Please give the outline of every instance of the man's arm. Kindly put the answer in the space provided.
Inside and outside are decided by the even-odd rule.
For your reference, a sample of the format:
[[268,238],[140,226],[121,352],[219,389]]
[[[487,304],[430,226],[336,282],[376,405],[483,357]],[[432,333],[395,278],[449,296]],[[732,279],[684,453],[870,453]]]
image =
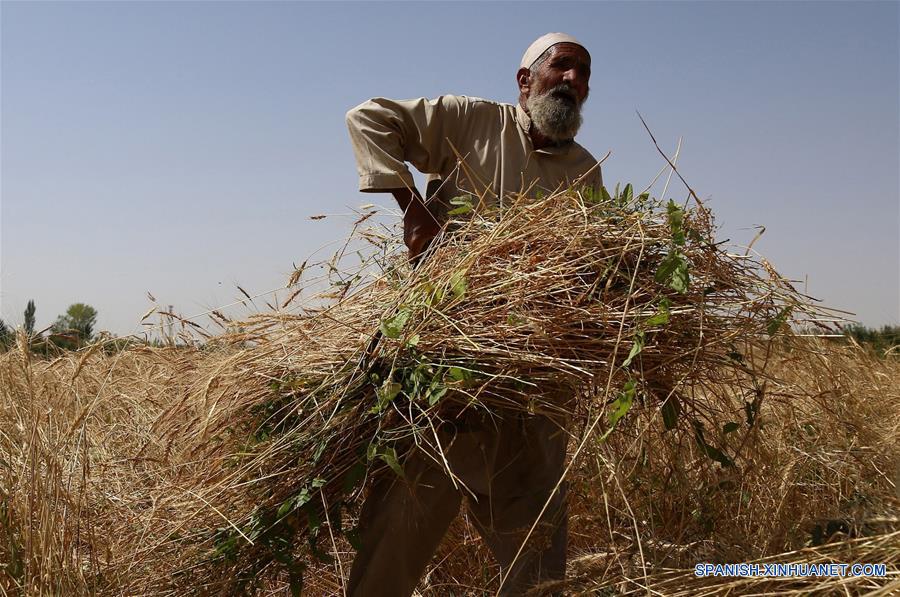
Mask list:
[[423,173],[438,173],[456,161],[447,141],[454,138],[464,120],[467,108],[466,99],[454,96],[443,96],[433,100],[421,99],[401,101],[378,98],[367,101],[349,111],[346,118],[359,173],[359,189],[363,192],[391,192],[404,212],[404,240],[413,258],[417,257],[440,230],[440,225],[429,212],[414,182],[406,163],[410,163]]

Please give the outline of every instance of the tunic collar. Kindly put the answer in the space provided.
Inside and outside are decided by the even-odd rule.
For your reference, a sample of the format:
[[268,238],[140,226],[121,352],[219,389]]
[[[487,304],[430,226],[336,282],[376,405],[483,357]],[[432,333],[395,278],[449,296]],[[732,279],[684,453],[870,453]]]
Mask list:
[[[531,119],[520,103],[516,103],[515,107],[517,123],[524,132],[529,141],[531,140],[530,131],[533,124]],[[551,155],[563,155],[569,152],[574,144],[572,140],[544,147],[535,151],[539,153]]]
[[516,115],[516,119],[519,125],[523,130],[527,134],[529,134],[532,123],[531,119],[520,103],[516,103],[515,107]]

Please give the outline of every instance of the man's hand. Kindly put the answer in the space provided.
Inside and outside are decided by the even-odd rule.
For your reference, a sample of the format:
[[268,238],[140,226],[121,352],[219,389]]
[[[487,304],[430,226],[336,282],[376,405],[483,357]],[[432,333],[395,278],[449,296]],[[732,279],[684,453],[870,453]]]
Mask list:
[[400,206],[404,211],[404,241],[409,250],[411,261],[416,262],[421,255],[428,247],[440,230],[440,226],[433,216],[426,207],[419,193],[415,188],[411,190],[405,188],[390,190]]

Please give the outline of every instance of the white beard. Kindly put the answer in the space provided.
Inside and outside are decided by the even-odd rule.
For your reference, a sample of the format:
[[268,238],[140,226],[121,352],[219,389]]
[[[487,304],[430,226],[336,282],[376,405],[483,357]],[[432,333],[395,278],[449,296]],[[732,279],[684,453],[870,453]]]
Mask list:
[[557,91],[566,90],[574,94],[573,90],[567,84],[561,84],[539,95],[533,95],[526,99],[526,105],[533,124],[541,134],[554,142],[560,142],[572,140],[577,133],[582,123],[581,104],[576,101],[572,102],[553,94]]

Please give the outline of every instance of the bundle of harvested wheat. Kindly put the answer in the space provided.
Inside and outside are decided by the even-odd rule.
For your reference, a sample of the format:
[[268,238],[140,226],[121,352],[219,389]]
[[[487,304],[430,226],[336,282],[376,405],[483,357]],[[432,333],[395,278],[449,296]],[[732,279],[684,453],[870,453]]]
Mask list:
[[[208,530],[177,541],[182,562],[217,566],[216,582],[261,582],[264,570],[284,569],[298,583],[305,562],[298,545],[308,539],[308,552],[326,559],[318,538],[339,536],[345,508],[357,499],[362,479],[378,464],[402,473],[402,455],[413,443],[441,458],[438,426],[471,409],[514,410],[569,416],[587,415],[592,432],[606,438],[637,402],[656,412],[662,428],[687,430],[708,458],[730,467],[734,459],[711,440],[705,424],[719,409],[733,408],[735,393],[746,398],[747,424],[752,426],[769,347],[793,313],[810,309],[806,300],[762,261],[729,253],[714,241],[711,214],[705,209],[660,203],[627,187],[614,193],[569,190],[535,200],[523,196],[502,207],[475,210],[470,198],[460,198],[452,214],[461,218],[415,271],[388,259],[375,282],[357,276],[344,285],[334,303],[295,315],[263,314],[240,323],[241,331],[221,339],[226,351],[211,359],[181,403],[163,416],[171,439],[191,433],[191,457],[201,457]],[[162,525],[160,537],[176,532]]]

